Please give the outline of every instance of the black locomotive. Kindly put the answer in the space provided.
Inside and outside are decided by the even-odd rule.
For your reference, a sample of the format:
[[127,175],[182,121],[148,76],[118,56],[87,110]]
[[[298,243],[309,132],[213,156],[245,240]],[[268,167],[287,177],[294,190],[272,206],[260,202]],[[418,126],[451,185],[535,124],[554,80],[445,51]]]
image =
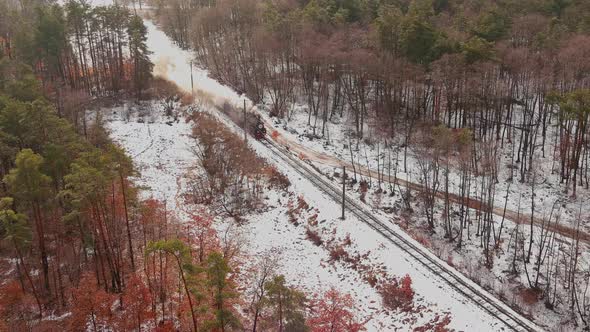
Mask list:
[[262,117],[254,112],[250,111],[244,113],[242,109],[236,108],[226,101],[223,105],[216,107],[231,119],[235,123],[241,127],[247,129],[250,135],[254,136],[257,140],[261,140],[265,137],[267,132],[263,122]]
[[263,122],[260,116],[257,116],[257,121],[254,128],[253,129],[253,133],[254,137],[258,140],[261,140],[265,138],[267,132]]

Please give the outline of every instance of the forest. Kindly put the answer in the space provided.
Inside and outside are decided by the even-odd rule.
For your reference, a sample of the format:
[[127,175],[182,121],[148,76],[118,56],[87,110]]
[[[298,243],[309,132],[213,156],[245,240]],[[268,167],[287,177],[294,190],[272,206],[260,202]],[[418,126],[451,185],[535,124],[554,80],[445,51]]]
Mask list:
[[[298,194],[287,177],[216,113],[208,111],[203,99],[156,75],[147,33],[152,20],[180,47],[191,52],[191,86],[193,65],[205,68],[213,78],[249,99],[269,124],[271,137],[294,138],[306,149],[330,147],[327,157],[347,166],[346,176],[320,163],[313,166],[336,184],[340,179],[359,201],[380,211],[415,240],[527,318],[550,330],[585,330],[590,326],[587,201],[590,197],[590,2],[581,0],[129,0],[103,6],[86,1],[0,0],[0,331],[271,331],[352,332],[365,330],[372,317],[364,317],[351,294],[322,284],[312,290],[299,288],[297,277],[289,279],[290,265],[302,264],[271,254],[247,256],[249,242],[220,229],[220,219],[241,228],[273,209],[294,228],[304,231],[303,240],[328,257],[319,264],[345,268],[379,296],[379,315],[399,318],[405,328],[417,331],[450,331],[449,323],[464,320],[425,302],[405,271],[388,270],[369,258],[374,253],[344,235],[323,218],[322,207]],[[188,188],[171,202],[147,195],[149,187],[163,184],[143,174],[135,155],[113,138],[112,116],[148,128],[158,128],[154,108],[163,109],[163,126],[174,129],[184,120],[191,131],[191,172],[175,180]],[[302,161],[314,156],[306,150],[294,151]]]
[[[308,108],[314,135],[325,136],[326,121],[350,111],[355,137],[362,140],[368,125],[376,126],[382,138],[402,136],[406,146],[418,128],[432,126],[469,130],[473,144],[488,144],[495,150],[514,140],[519,142],[515,156],[519,165],[512,175],[521,183],[529,180],[536,151],[559,156],[557,170],[573,196],[579,186],[589,187],[586,161],[586,106],[588,102],[587,50],[590,27],[590,4],[584,1],[545,0],[505,1],[489,4],[485,1],[452,0],[376,1],[349,0],[337,1],[220,1],[215,4],[179,0],[154,3],[156,14],[171,36],[182,46],[194,49],[199,60],[221,81],[248,95],[255,103],[267,98],[271,114],[282,118],[291,116],[289,104],[301,96]],[[555,121],[560,129],[557,145],[560,151],[547,151],[548,129]],[[481,167],[482,157],[476,153],[472,156],[475,172]]]
[[[237,280],[242,274],[237,244],[218,237],[213,227],[213,216],[204,211],[197,211],[181,222],[163,201],[144,197],[135,181],[140,175],[130,156],[110,138],[99,109],[126,101],[139,106],[146,100],[157,100],[163,104],[181,94],[173,83],[152,76],[153,65],[146,42],[147,30],[143,20],[135,11],[121,5],[91,6],[86,1],[66,1],[63,5],[49,1],[22,1],[0,0],[0,267],[0,331],[179,331],[212,331],[247,330],[308,331],[312,325],[319,331],[328,325],[337,326],[339,331],[361,331],[363,326],[353,315],[354,305],[349,296],[329,288],[319,294],[305,294],[290,284],[271,261],[261,265],[252,284],[238,285]],[[256,168],[237,175],[256,177],[256,181],[287,182],[268,168]],[[239,161],[229,160],[230,174]]]
[[[511,285],[510,290],[523,300],[508,300],[531,316],[544,312],[557,315],[561,323],[581,328],[587,327],[590,316],[587,293],[589,267],[586,263],[587,207],[590,156],[587,124],[590,112],[589,62],[590,46],[590,2],[579,0],[309,0],[275,0],[161,1],[149,1],[157,21],[182,48],[193,50],[198,61],[217,79],[249,97],[276,125],[277,134],[289,135],[308,148],[327,146],[352,169],[348,184],[365,201],[401,214],[399,224],[435,251],[446,248],[450,264],[452,256],[476,260],[475,266],[464,267],[478,280],[489,271]],[[495,294],[510,299],[503,284]],[[328,176],[337,176],[338,171],[325,167]]]

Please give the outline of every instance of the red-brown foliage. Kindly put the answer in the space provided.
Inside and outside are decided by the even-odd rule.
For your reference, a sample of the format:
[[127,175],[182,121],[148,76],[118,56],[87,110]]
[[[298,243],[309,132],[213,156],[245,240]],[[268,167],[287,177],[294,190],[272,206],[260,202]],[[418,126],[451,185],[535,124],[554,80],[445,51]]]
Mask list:
[[301,210],[307,210],[309,209],[309,205],[308,204],[303,197],[304,196],[300,196],[302,195],[298,196],[298,204],[297,208]]
[[524,303],[530,306],[535,304],[540,300],[540,296],[543,295],[541,291],[529,288],[526,288],[521,290],[519,295],[522,299]]
[[16,280],[13,280],[4,285],[0,289],[0,331],[10,331],[14,330],[18,327],[22,328],[25,323],[31,320],[39,314],[34,299],[31,295],[23,293],[21,286]]
[[454,256],[450,255],[447,257],[447,261],[446,261],[449,266],[454,267],[455,267],[453,259],[453,257]]
[[268,180],[271,187],[275,187],[284,190],[286,190],[291,184],[289,180],[285,175],[280,172],[273,166],[269,166],[264,168],[264,172]]
[[287,213],[289,217],[289,221],[297,226],[299,225],[299,221],[298,223],[299,218],[303,212],[308,210],[309,206],[303,197],[304,196],[298,196],[297,200],[297,204],[295,207],[294,205],[292,201],[293,200],[289,200],[288,205],[288,209]]
[[120,323],[119,327],[123,330],[141,330],[141,326],[149,319],[153,318],[154,314],[151,309],[151,304],[152,298],[149,290],[139,275],[133,274],[128,279],[126,283],[126,288],[123,294],[123,312],[121,313],[119,321]]
[[171,332],[176,331],[176,329],[172,321],[167,320],[165,321],[160,321],[156,327],[154,332]]
[[404,311],[408,311],[412,308],[414,295],[414,292],[412,288],[412,281],[409,275],[405,275],[400,281],[395,280],[382,284],[379,291],[382,297],[383,303],[386,308],[393,310],[400,309]]
[[347,234],[345,238],[343,239],[342,244],[344,246],[350,246],[352,243],[352,241],[350,237],[350,234]]
[[421,326],[414,328],[414,332],[448,332],[452,330],[447,327],[451,321],[451,316],[447,313],[441,318],[441,316],[437,314],[432,320],[425,324]]
[[317,217],[318,219],[318,214],[316,213],[314,214],[308,218],[308,224],[312,226],[317,226],[318,222]]
[[316,246],[320,246],[323,244],[323,240],[322,240],[320,235],[315,231],[309,228],[306,229],[306,233],[307,239],[308,239],[313,242]]
[[431,247],[430,241],[423,235],[415,234],[414,239],[423,246],[429,248]]
[[366,196],[367,191],[368,193],[368,183],[364,180],[362,180],[359,185],[360,196],[360,200],[363,202],[365,202]]
[[86,326],[90,322],[94,330],[100,330],[100,326],[108,326],[109,322],[112,317],[111,308],[115,300],[113,296],[107,293],[101,288],[98,287],[94,274],[88,273],[83,275],[77,288],[72,291],[72,314],[69,320],[69,329],[77,331],[86,330]]
[[196,249],[196,257],[199,263],[203,263],[209,253],[220,248],[220,244],[218,240],[216,230],[212,227],[213,223],[213,218],[204,211],[200,211],[196,214],[191,214],[191,222],[186,232],[188,238],[186,241],[192,244]]
[[321,298],[315,299],[311,317],[307,320],[312,332],[356,332],[365,330],[364,323],[359,322],[353,313],[356,312],[353,299],[349,294],[341,294],[332,287]]
[[349,255],[348,256],[348,252],[340,245],[335,247],[330,248],[330,254],[329,252],[330,257],[330,261],[336,261],[347,260]]

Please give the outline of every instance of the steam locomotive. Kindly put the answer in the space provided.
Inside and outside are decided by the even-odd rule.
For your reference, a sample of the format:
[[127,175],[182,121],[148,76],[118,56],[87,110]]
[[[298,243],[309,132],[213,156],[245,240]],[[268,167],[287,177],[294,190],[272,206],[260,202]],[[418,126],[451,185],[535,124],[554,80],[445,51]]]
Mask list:
[[266,134],[266,129],[262,120],[260,116],[258,114],[257,116],[257,120],[252,131],[253,131],[253,135],[257,140],[261,140],[265,138]]
[[258,114],[249,111],[244,114],[242,110],[236,108],[229,103],[225,102],[223,105],[216,107],[225,114],[235,123],[241,127],[244,126],[248,132],[258,140],[264,139],[267,133],[262,117]]

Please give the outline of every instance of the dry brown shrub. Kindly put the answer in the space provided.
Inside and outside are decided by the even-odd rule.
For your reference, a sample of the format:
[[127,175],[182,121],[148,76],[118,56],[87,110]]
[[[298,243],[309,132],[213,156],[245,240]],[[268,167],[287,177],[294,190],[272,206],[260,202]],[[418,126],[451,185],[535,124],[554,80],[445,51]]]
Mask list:
[[151,82],[151,85],[147,93],[150,98],[163,98],[175,95],[182,95],[184,94],[175,83],[172,82],[160,77],[154,77]]
[[286,190],[291,184],[289,180],[285,175],[280,172],[273,166],[269,166],[265,168],[265,173],[269,180],[269,184],[274,187],[284,190]]
[[365,204],[366,194],[368,191],[368,182],[367,184],[366,180],[362,180],[359,185],[359,190],[361,194],[360,196],[360,200]]
[[181,105],[183,105],[184,106],[193,104],[195,102],[195,98],[193,95],[184,93],[184,94],[181,95],[180,101]]
[[330,248],[329,257],[330,255],[330,261],[346,261],[348,258],[348,254],[346,250],[341,246],[338,246]]
[[419,243],[425,247],[430,248],[431,246],[431,244],[429,240],[423,235],[418,234],[414,234],[414,239]]
[[399,309],[403,311],[410,311],[413,305],[414,292],[412,288],[412,281],[408,274],[401,279],[402,280],[393,279],[383,284],[379,288],[379,292],[382,297],[383,303],[386,308],[393,310]]
[[315,231],[308,227],[306,230],[306,234],[307,238],[317,246],[321,246],[323,244],[323,240],[322,240],[320,235]]
[[198,140],[195,152],[200,165],[205,172],[203,176],[197,178],[192,182],[193,193],[196,202],[214,202],[222,206],[224,210],[234,217],[260,206],[262,200],[261,196],[266,185],[284,190],[288,187],[289,183],[288,179],[268,164],[246,145],[242,137],[234,133],[210,114],[195,111],[191,116],[195,124],[193,128],[193,137]]
[[451,316],[447,313],[442,316],[438,314],[432,319],[427,323],[414,329],[414,332],[448,332],[454,330],[447,328],[451,321]]
[[526,288],[519,291],[519,295],[524,303],[530,306],[531,306],[539,302],[540,299],[542,294],[542,291],[530,288]]
[[300,196],[302,195],[298,196],[298,209],[303,210],[307,210],[309,209],[309,205],[308,204],[303,197],[304,196]]
[[308,218],[308,224],[312,226],[317,226],[318,222],[318,220],[317,222],[318,214],[316,213],[314,214]]
[[448,256],[446,261],[449,266],[454,267],[455,267],[455,264],[454,264],[452,255],[450,255]]
[[7,327],[7,331],[23,331],[27,330],[26,326],[36,318],[37,318],[39,314],[34,297],[30,294],[23,293],[21,285],[17,280],[11,280],[0,287],[0,321]]
[[352,243],[352,241],[350,237],[350,233],[349,235],[348,233],[342,242],[342,245],[345,246],[350,246]]

